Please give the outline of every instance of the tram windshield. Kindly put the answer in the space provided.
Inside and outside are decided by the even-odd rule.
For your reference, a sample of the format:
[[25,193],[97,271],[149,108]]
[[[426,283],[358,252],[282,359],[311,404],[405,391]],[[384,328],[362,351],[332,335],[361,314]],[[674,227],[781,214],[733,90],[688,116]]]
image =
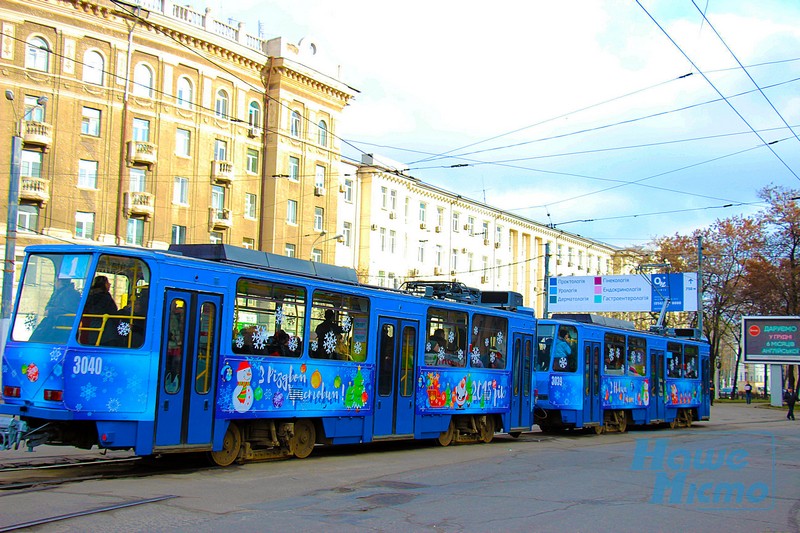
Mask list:
[[537,326],[537,351],[533,369],[540,372],[547,371],[550,366],[551,351],[555,334],[555,325],[551,324],[541,324]]

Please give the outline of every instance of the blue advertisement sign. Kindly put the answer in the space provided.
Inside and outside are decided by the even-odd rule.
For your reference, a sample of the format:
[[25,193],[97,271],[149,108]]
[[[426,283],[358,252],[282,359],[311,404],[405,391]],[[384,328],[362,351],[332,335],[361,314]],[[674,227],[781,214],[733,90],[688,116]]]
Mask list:
[[435,367],[422,367],[417,382],[417,394],[416,405],[418,413],[441,413],[449,410],[476,409],[488,409],[507,410],[510,406],[510,372],[496,372],[462,368],[454,369]]
[[696,299],[696,286],[693,292],[688,292],[684,290],[684,280],[690,284],[694,284],[696,277],[689,277],[682,274],[651,274],[651,281],[652,290],[651,299],[651,310],[658,313],[662,308],[667,297],[669,298],[669,303],[666,310],[670,312],[678,312],[683,311],[692,306],[686,306],[684,301],[687,294],[693,294]]
[[640,377],[626,377],[604,376],[601,382],[601,403],[604,408],[620,408],[645,407],[649,405],[649,379]]
[[668,379],[667,384],[666,405],[674,407],[695,407],[700,406],[702,396],[701,385],[699,381],[673,380]]

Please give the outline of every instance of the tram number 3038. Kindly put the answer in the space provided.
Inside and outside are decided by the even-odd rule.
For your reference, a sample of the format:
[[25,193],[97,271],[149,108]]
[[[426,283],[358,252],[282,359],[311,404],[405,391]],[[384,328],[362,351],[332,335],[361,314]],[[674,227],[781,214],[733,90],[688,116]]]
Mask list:
[[73,374],[90,374],[99,375],[102,373],[103,361],[101,357],[75,356],[73,360],[73,368],[72,370]]

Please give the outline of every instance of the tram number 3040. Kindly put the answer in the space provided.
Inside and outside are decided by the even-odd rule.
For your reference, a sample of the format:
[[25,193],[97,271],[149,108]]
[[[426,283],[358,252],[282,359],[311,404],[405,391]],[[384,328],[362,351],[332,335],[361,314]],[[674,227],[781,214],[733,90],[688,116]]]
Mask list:
[[102,371],[103,362],[101,357],[75,356],[73,362],[73,368],[72,370],[73,374],[92,374],[99,375]]

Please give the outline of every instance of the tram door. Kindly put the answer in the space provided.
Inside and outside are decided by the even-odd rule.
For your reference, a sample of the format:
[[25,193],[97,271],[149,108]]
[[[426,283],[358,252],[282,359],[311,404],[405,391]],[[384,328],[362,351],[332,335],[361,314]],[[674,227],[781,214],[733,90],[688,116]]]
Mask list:
[[533,336],[529,334],[513,333],[513,382],[513,388],[511,402],[511,427],[529,429],[533,426],[532,415],[532,406],[531,391],[533,378],[531,370],[533,346]]
[[601,345],[597,342],[584,342],[584,374],[583,378],[584,384],[584,422],[603,422],[601,417],[600,378],[600,363]]
[[380,339],[378,347],[377,378],[377,393],[375,397],[375,410],[373,434],[376,437],[396,435],[414,435],[415,348],[417,343],[418,327],[417,323],[399,319],[381,317],[379,321]]
[[221,297],[217,295],[202,294],[188,291],[168,290],[166,296],[159,371],[155,447],[172,447],[186,445],[211,445],[212,440],[215,402],[214,397],[217,357],[219,340]]
[[650,379],[650,407],[649,411],[651,421],[665,421],[665,389],[664,374],[665,366],[664,352],[661,350],[651,350],[650,355],[651,381]]

